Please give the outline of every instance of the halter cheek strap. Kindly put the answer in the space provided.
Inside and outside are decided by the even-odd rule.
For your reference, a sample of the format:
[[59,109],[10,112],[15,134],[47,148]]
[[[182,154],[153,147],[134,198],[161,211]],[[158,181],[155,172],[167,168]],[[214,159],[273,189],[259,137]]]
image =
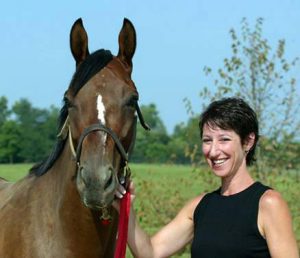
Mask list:
[[69,139],[69,143],[72,154],[74,159],[76,159],[76,153],[73,142],[71,130],[69,122],[69,116],[67,116],[67,117],[61,129],[61,130],[57,136],[57,138],[59,138],[63,140],[65,140],[67,137],[67,135]]

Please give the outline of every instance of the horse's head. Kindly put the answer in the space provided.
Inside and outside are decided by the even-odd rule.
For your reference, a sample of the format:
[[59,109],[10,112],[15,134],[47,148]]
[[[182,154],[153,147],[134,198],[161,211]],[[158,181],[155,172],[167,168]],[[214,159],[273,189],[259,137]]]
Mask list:
[[125,19],[119,35],[119,51],[117,56],[112,56],[109,51],[99,50],[89,55],[87,34],[80,18],[74,24],[71,30],[70,37],[71,50],[76,63],[76,71],[69,87],[65,94],[64,99],[68,118],[62,131],[68,132],[70,145],[75,145],[73,152],[78,164],[76,179],[76,184],[82,200],[87,207],[94,209],[108,206],[112,203],[122,167],[127,160],[127,155],[135,138],[136,122],[136,116],[138,96],[137,90],[131,78],[132,60],[136,46],[136,36],[134,28],[130,21]]

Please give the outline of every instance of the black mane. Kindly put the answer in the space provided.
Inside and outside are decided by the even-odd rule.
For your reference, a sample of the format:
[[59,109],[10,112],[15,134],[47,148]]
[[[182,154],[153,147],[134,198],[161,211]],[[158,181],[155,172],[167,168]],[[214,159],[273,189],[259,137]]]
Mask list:
[[[75,97],[78,92],[87,82],[89,80],[112,60],[113,57],[110,51],[102,49],[93,53],[86,58],[77,68],[70,83],[68,90],[72,90],[71,91]],[[30,170],[30,174],[33,174],[37,176],[40,176],[46,173],[53,165],[57,159],[60,155],[65,145],[66,139],[57,138],[56,142],[51,153],[46,159],[41,162],[34,165]],[[68,109],[66,103],[63,103],[58,120],[58,131],[59,133],[68,115]]]

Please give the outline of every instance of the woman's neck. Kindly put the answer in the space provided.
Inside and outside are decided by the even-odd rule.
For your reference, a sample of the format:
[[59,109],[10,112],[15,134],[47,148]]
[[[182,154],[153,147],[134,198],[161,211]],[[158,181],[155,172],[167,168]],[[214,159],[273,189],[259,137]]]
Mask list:
[[237,174],[236,174],[232,177],[230,177],[222,178],[221,187],[221,194],[227,196],[238,193],[242,191],[247,188],[254,183],[254,179],[252,178],[247,170],[244,171],[244,172]]

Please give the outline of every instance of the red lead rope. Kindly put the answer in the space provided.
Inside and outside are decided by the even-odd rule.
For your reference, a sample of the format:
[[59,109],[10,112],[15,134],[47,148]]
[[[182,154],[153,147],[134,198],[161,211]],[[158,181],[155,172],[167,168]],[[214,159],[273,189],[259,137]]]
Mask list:
[[126,254],[126,248],[128,233],[128,226],[130,210],[130,192],[128,191],[123,197],[120,201],[120,211],[118,227],[118,233],[116,249],[114,258],[125,258]]

